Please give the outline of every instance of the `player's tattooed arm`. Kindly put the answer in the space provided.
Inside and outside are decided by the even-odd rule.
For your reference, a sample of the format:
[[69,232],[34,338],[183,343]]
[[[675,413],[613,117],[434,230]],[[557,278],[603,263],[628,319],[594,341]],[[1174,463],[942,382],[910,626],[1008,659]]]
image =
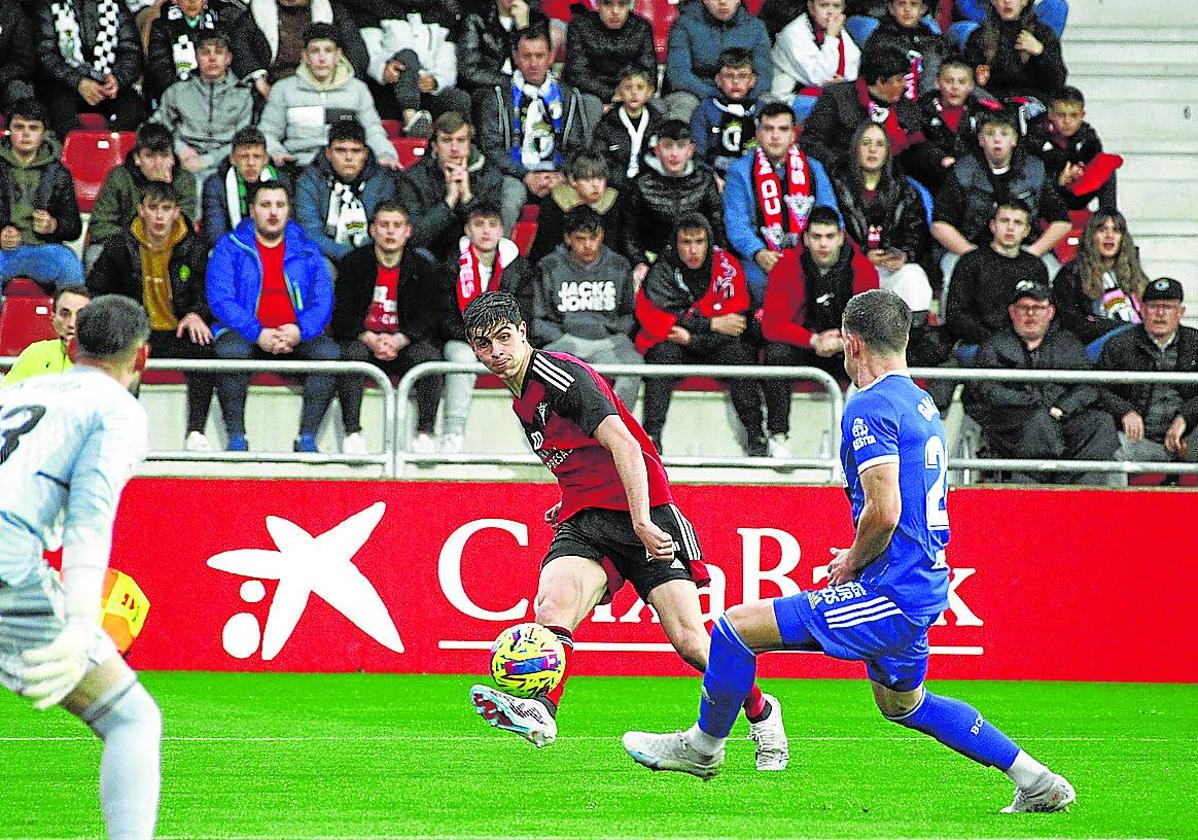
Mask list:
[[828,567],[830,585],[838,585],[853,580],[861,569],[884,551],[888,545],[899,521],[902,505],[899,481],[899,463],[887,462],[870,467],[859,475],[865,499],[853,543],[848,549],[832,549],[833,558]]

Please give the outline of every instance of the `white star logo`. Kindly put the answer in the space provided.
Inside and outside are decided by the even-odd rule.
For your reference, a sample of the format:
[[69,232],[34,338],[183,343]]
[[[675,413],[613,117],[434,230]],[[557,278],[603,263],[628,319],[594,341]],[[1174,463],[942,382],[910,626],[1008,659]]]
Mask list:
[[[385,502],[379,502],[355,514],[325,533],[314,537],[299,526],[281,517],[267,516],[265,524],[278,550],[240,549],[220,553],[208,559],[207,565],[215,569],[246,577],[279,581],[262,636],[262,660],[271,660],[278,654],[293,632],[312,594],[316,594],[386,648],[402,654],[404,647],[389,612],[371,583],[353,563],[352,559],[369,538],[386,510]],[[257,646],[257,624],[252,615],[238,614],[225,627],[225,648],[233,655],[245,659]],[[263,589],[258,581],[247,581],[242,590],[245,601],[258,601],[263,597]],[[250,644],[246,644],[246,622],[252,623]]]

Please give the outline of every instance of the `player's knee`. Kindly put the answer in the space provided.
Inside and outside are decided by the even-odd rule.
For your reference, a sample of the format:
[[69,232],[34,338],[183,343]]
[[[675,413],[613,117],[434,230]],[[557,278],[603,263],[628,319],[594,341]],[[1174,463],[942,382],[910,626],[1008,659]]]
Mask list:
[[704,629],[701,627],[689,628],[681,635],[675,647],[681,658],[695,669],[701,672],[706,668],[710,644],[710,638]]
[[752,611],[749,605],[743,604],[738,604],[728,609],[723,616],[731,628],[738,636],[743,638],[744,631],[751,625]]
[[923,700],[923,692],[918,690],[911,692],[889,692],[885,695],[875,692],[875,702],[880,713],[887,720],[898,725],[909,726],[909,718],[912,712],[916,710]]
[[160,708],[139,681],[134,681],[118,696],[112,699],[101,698],[83,714],[83,719],[102,740],[120,729],[137,733],[139,738],[156,742],[161,739],[163,722]]

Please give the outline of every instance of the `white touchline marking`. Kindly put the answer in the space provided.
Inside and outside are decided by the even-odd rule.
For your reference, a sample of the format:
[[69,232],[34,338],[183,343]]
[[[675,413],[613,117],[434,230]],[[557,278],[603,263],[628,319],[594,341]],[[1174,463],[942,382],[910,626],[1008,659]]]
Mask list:
[[[674,653],[674,648],[668,643],[604,642],[583,642],[574,642],[574,650],[579,651],[614,652],[651,652]],[[440,640],[437,647],[446,650],[488,650],[494,645],[494,640]],[[983,646],[931,646],[929,649],[931,654],[979,656],[985,652]],[[819,651],[776,651],[770,653],[797,654],[811,654],[824,655]]]
[[[374,742],[401,743],[485,742],[518,744],[515,740],[499,739],[493,734],[477,735],[449,735],[427,736],[414,735],[308,736],[163,736],[163,742],[198,743],[368,743]],[[1113,741],[1143,743],[1175,743],[1179,738],[1119,736],[1106,737],[1086,736],[1019,736],[1020,741],[1063,743],[1101,743]],[[792,742],[927,742],[928,738],[919,736],[797,736],[791,734],[788,739]],[[0,742],[8,743],[79,742],[94,742],[96,738],[87,736],[0,736]],[[616,741],[620,734],[566,736],[559,740],[564,743],[583,741]],[[750,741],[746,737],[731,737],[732,741]]]

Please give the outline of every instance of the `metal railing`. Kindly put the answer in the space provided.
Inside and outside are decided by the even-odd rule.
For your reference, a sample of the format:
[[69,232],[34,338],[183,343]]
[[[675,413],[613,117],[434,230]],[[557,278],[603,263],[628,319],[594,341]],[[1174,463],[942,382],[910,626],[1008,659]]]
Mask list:
[[[745,467],[789,470],[800,469],[827,470],[833,481],[840,475],[839,451],[840,421],[843,410],[844,398],[837,380],[823,370],[811,367],[702,365],[681,365],[601,364],[593,366],[596,371],[606,376],[633,375],[644,377],[685,378],[689,377],[802,380],[815,382],[823,387],[831,402],[830,453],[826,456],[784,459],[740,456],[663,456],[663,463],[672,466]],[[401,476],[406,463],[421,464],[443,463],[503,465],[539,465],[542,461],[534,454],[490,454],[486,453],[428,454],[412,452],[407,417],[409,397],[417,381],[425,376],[458,373],[487,374],[487,370],[480,364],[445,362],[427,362],[414,367],[403,376],[396,389],[396,440],[402,444],[395,447],[394,475]]]
[[[1167,384],[1177,385],[1198,384],[1198,373],[1109,371],[1083,370],[1021,370],[982,368],[913,368],[910,372],[913,378],[959,382],[1000,381],[1005,382],[1042,382],[1104,385]],[[994,458],[954,457],[950,455],[948,467],[955,470],[994,470],[1026,472],[1114,473],[1137,474],[1147,473],[1184,474],[1198,473],[1198,463],[1167,461],[1144,462],[1140,461]]]

